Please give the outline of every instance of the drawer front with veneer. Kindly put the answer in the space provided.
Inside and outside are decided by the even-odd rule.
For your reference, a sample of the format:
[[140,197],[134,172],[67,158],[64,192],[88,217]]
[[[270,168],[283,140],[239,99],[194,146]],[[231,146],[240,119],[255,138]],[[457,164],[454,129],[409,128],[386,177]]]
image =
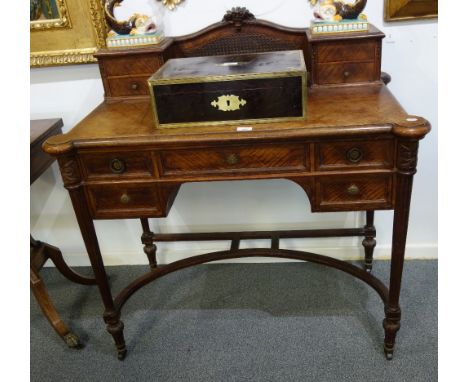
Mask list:
[[386,209],[392,208],[392,183],[393,175],[378,174],[376,175],[343,176],[339,178],[335,177],[321,177],[316,179],[316,190],[315,211],[343,211],[348,210],[352,211],[359,210]]
[[268,145],[246,146],[235,146],[223,148],[207,148],[192,150],[174,150],[161,153],[161,163],[163,176],[167,176],[188,177],[205,174],[228,173],[256,173],[293,171],[304,172],[310,169],[309,151],[307,146],[303,144],[291,144],[287,145]]
[[365,82],[379,80],[376,77],[375,62],[348,62],[346,63],[336,63],[318,64],[317,71],[317,84],[322,85],[329,84],[352,83]]
[[380,140],[378,141],[348,141],[319,143],[316,147],[317,156],[316,161],[316,169],[321,171],[368,169],[389,169],[393,168],[394,162],[393,158],[394,148],[393,140]]
[[117,179],[137,177],[153,177],[153,166],[151,152],[140,151],[142,152],[128,152],[88,153],[84,153],[80,155],[82,166],[84,170],[85,179],[99,179],[106,178]]
[[131,74],[137,74],[153,73],[161,66],[163,61],[161,57],[149,54],[140,54],[135,56],[134,60],[126,56],[117,57],[101,58],[99,60],[100,65],[102,65],[104,71],[107,76],[119,76]]
[[322,63],[340,62],[351,61],[374,61],[376,48],[378,48],[378,41],[372,41],[358,42],[360,41],[335,42],[319,43],[316,47],[316,56],[317,54],[316,63]]
[[110,184],[92,185],[87,187],[91,207],[94,218],[116,218],[123,217],[127,218],[134,217],[140,217],[157,216],[161,215],[161,209],[159,205],[158,188],[153,184],[144,184],[131,183],[127,184]]
[[149,90],[147,81],[150,75],[144,75],[142,76],[123,77],[113,78],[109,78],[108,80],[110,92],[110,95],[115,97],[122,96],[149,95]]

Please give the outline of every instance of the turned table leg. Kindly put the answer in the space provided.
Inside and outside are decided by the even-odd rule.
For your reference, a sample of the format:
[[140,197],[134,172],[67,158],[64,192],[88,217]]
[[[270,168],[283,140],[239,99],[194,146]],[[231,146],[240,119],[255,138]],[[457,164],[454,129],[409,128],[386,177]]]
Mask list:
[[157,263],[156,256],[157,246],[154,244],[153,239],[154,235],[152,231],[150,230],[149,226],[149,222],[147,218],[142,218],[140,219],[143,231],[141,238],[141,242],[145,245],[143,249],[148,258],[149,264],[151,269],[157,268]]
[[364,227],[365,237],[362,242],[365,252],[365,259],[364,264],[366,272],[371,272],[372,268],[373,258],[374,249],[376,245],[376,239],[375,241],[376,233],[374,222],[374,211],[366,211],[366,223]]
[[399,301],[406,243],[409,216],[413,176],[416,171],[417,153],[418,145],[418,141],[400,141],[398,144],[398,157],[395,193],[395,204],[393,224],[393,231],[390,275],[389,298],[385,308],[385,318],[383,322],[383,326],[385,331],[384,350],[387,359],[392,359],[394,351],[396,334],[400,328],[401,312]]
[[92,266],[97,284],[105,310],[103,316],[108,331],[113,337],[117,350],[119,359],[124,359],[126,352],[126,347],[123,332],[124,325],[120,319],[120,313],[115,307],[108,280],[104,266],[96,234],[92,215],[88,207],[86,196],[81,183],[81,177],[78,164],[75,157],[72,155],[57,158],[60,166],[64,186],[68,189],[72,203],[89,258]]
[[102,259],[93,221],[86,207],[83,191],[80,189],[69,189],[70,196],[72,201],[86,248],[95,276],[96,280],[105,309],[103,316],[105,322],[107,326],[107,330],[113,337],[117,350],[119,359],[124,360],[126,353],[126,347],[123,333],[124,325],[120,318],[120,313],[115,308],[108,280]]

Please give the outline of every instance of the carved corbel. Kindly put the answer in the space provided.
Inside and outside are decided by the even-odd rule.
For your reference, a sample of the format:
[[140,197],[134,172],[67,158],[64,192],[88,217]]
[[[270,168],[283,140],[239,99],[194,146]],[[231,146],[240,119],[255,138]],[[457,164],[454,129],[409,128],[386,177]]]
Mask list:
[[81,183],[81,178],[77,161],[74,156],[65,156],[63,157],[59,157],[58,160],[59,165],[64,185],[68,189],[77,187]]
[[421,139],[430,131],[431,127],[429,122],[423,118],[415,116],[409,116],[395,124],[393,130],[398,139],[397,144],[396,166],[400,174],[409,175],[414,175],[416,172],[418,148],[420,139]]

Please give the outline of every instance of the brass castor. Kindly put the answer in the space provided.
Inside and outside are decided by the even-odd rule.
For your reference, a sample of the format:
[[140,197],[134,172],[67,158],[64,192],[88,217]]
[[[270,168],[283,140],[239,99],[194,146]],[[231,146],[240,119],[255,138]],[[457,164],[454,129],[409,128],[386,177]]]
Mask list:
[[386,351],[385,350],[385,355],[387,360],[392,360],[393,358],[393,350],[392,352]]
[[125,359],[127,352],[127,350],[125,349],[121,350],[118,350],[118,359],[122,361],[123,360]]
[[365,270],[367,273],[371,273],[372,269],[372,265],[370,265],[366,264],[365,266]]
[[82,349],[84,346],[76,335],[72,333],[67,333],[63,338],[69,348],[76,349]]

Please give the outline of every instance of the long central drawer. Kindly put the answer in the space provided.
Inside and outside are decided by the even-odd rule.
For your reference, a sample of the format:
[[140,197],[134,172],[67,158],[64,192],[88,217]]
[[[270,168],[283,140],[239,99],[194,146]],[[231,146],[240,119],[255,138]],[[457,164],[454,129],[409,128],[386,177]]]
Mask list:
[[191,177],[201,175],[227,173],[246,173],[285,172],[289,171],[300,172],[310,171],[309,146],[301,143],[294,143],[285,145],[271,145],[267,144],[252,146],[234,146],[219,148],[205,148],[186,150],[174,150],[160,152],[160,171],[163,176]]

